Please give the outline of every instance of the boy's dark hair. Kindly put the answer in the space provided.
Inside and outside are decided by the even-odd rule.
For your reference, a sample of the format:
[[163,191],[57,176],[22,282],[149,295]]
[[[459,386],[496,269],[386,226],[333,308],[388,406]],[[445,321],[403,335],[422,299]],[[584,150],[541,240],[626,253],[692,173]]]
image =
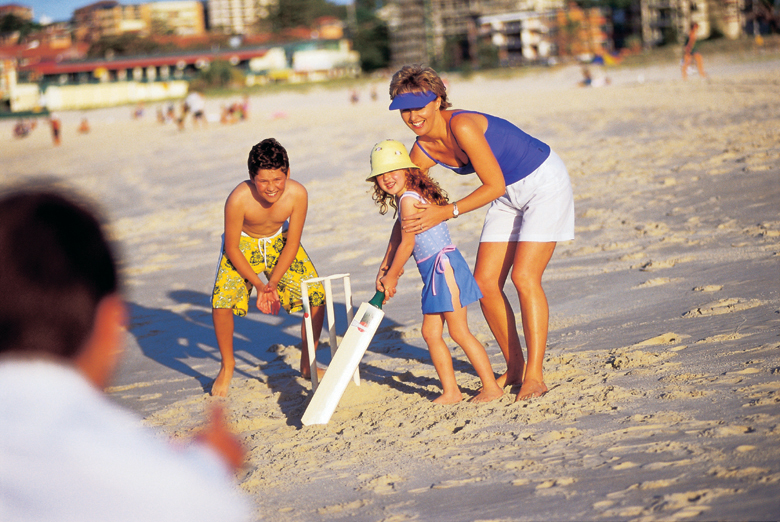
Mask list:
[[114,257],[94,214],[83,206],[52,191],[41,189],[30,189],[0,196],[0,354],[13,353],[20,355],[48,354],[66,358],[75,358],[91,333],[98,304],[102,299],[118,290],[118,279]]
[[281,169],[287,175],[289,171],[289,162],[287,153],[285,149],[278,141],[273,138],[267,138],[254,146],[250,152],[248,160],[248,168],[250,179],[254,178],[260,169],[271,170]]

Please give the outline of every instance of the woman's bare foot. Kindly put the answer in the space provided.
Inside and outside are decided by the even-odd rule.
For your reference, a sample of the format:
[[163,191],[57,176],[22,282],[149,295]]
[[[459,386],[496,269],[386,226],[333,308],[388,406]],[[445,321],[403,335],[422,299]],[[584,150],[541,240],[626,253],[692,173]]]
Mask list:
[[499,385],[494,388],[492,387],[488,389],[483,387],[478,395],[470,399],[469,402],[478,403],[484,403],[492,401],[501,398],[503,395],[503,390]]
[[504,388],[504,387],[523,383],[522,377],[523,378],[522,371],[518,374],[514,374],[510,376],[508,372],[498,377],[496,381],[499,387]]
[[522,400],[528,400],[528,399],[540,397],[545,394],[548,390],[544,382],[532,379],[526,379],[523,383],[520,390],[517,395],[516,402]]
[[212,385],[211,392],[211,396],[222,397],[226,397],[232,378],[233,373],[232,369],[227,369],[226,367],[222,366],[218,375]]
[[432,401],[433,403],[440,404],[454,404],[458,403],[462,401],[462,395],[460,391],[453,393],[445,393],[440,396]]

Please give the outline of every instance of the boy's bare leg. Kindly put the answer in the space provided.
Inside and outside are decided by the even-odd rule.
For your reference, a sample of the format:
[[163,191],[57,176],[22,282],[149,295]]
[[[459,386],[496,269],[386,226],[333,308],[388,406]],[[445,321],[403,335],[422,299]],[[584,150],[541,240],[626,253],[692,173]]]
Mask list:
[[[325,306],[313,306],[311,309],[312,331],[313,332],[314,348],[315,354],[319,343],[319,339],[323,328],[325,310]],[[308,342],[305,326],[305,318],[301,324],[302,351],[301,358],[301,366],[300,368],[302,376],[306,379],[311,379],[311,370],[309,357]],[[318,380],[324,376],[325,370],[317,368]]]
[[483,296],[480,302],[483,314],[494,337],[499,345],[507,364],[507,372],[496,379],[500,387],[522,383],[525,367],[525,363],[513,311],[503,288],[514,260],[517,243],[490,243],[482,242],[479,246],[474,274]]
[[488,402],[500,398],[503,394],[503,389],[498,385],[485,349],[470,331],[468,326],[467,309],[460,305],[459,289],[451,266],[446,266],[444,274],[451,294],[453,311],[443,313],[450,336],[464,351],[482,382],[482,387],[478,395],[472,398],[469,402]]
[[219,373],[212,386],[211,393],[212,396],[226,396],[229,388],[235,366],[233,346],[234,321],[232,309],[212,309],[212,317],[217,341],[221,357],[221,367]]
[[449,350],[443,339],[443,314],[423,314],[422,335],[428,347],[431,358],[442,385],[443,391],[442,395],[432,401],[438,404],[454,404],[462,401],[462,394],[456,382],[452,360]]
[[543,376],[543,360],[546,349],[549,315],[548,303],[541,282],[543,273],[556,247],[556,242],[519,242],[517,248],[512,276],[512,280],[518,292],[520,303],[524,335],[528,351],[528,357],[522,386],[515,400],[522,400],[540,396],[547,392]]

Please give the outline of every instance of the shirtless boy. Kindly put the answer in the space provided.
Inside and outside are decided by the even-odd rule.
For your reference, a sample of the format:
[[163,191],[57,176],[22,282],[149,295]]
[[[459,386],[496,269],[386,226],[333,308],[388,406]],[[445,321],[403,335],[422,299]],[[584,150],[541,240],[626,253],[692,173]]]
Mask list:
[[[212,314],[216,337],[222,359],[221,368],[211,390],[212,396],[226,396],[235,366],[233,347],[234,315],[243,316],[247,315],[252,288],[257,289],[257,307],[261,312],[275,315],[282,306],[289,313],[301,311],[303,306],[300,290],[300,281],[319,276],[300,242],[308,207],[308,195],[304,186],[290,178],[289,162],[286,151],[274,138],[268,138],[255,145],[250,152],[248,160],[249,179],[239,184],[227,198],[224,213],[224,234],[222,251],[212,296]],[[321,332],[324,315],[324,289],[320,283],[309,286],[309,292],[315,348]],[[310,379],[310,371],[307,340],[302,320],[301,331],[302,341],[301,374]],[[259,277],[261,271],[268,281],[264,284]]]

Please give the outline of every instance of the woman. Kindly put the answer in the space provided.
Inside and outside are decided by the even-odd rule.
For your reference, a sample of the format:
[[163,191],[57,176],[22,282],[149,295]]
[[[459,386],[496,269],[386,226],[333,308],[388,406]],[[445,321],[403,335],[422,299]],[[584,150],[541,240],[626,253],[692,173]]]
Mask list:
[[[506,359],[508,371],[496,381],[503,386],[523,383],[516,400],[538,397],[547,392],[542,368],[547,339],[549,308],[540,280],[558,242],[574,238],[574,208],[572,191],[566,167],[548,145],[530,136],[506,120],[475,112],[451,110],[444,83],[433,69],[417,65],[404,67],[393,75],[390,86],[391,110],[399,110],[403,121],[418,136],[410,156],[425,174],[434,165],[439,164],[460,174],[476,173],[482,184],[470,194],[457,202],[443,206],[419,203],[417,207],[423,211],[403,220],[403,231],[418,233],[426,231],[442,222],[492,203],[486,215],[477,256],[474,275],[483,294],[480,302],[484,316]],[[528,359],[524,359],[512,309],[503,288],[509,273],[519,296]],[[400,226],[396,225],[387,252],[393,251],[400,241]],[[377,288],[382,289],[379,280],[388,268],[383,266],[377,278]]]

